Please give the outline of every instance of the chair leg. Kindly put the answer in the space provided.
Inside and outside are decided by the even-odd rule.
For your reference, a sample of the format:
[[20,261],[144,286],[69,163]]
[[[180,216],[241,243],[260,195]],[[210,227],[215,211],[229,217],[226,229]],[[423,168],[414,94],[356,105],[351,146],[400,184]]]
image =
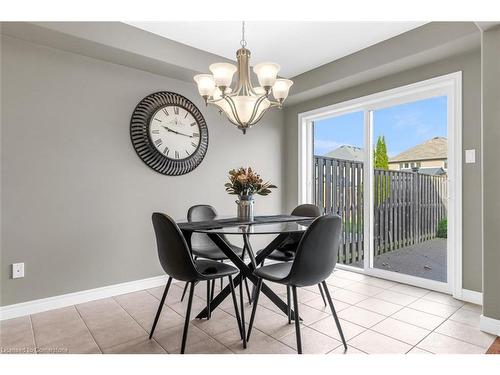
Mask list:
[[319,288],[323,301],[325,306],[327,306],[327,304],[323,291],[321,284],[320,282],[318,285],[318,289]]
[[211,292],[210,299],[212,300],[214,299],[215,283],[215,279],[212,280]]
[[292,286],[293,297],[294,303],[294,311],[295,315],[294,316],[295,324],[296,338],[297,348],[298,354],[302,354],[302,347],[300,329],[300,319],[299,315],[298,302],[296,286]]
[[189,296],[187,309],[186,313],[185,322],[183,333],[181,348],[181,354],[184,354],[185,351],[186,341],[188,330],[190,319],[191,310],[194,292],[195,284],[195,282],[191,282],[191,284]]
[[347,350],[347,346],[345,338],[341,327],[340,322],[336,313],[332,300],[325,281],[322,282],[323,288],[324,290],[330,306],[331,311],[333,316],[339,333],[341,337],[341,339],[343,343],[344,349]]
[[[248,283],[246,279],[247,278],[243,278],[242,280],[245,284],[246,291],[249,302],[250,305],[252,302],[252,298],[249,290]],[[245,257],[247,249],[244,247],[242,252],[241,259],[243,261],[245,261]]]
[[207,280],[206,283],[207,283],[206,287],[207,309],[207,320],[209,320],[211,316],[210,301],[211,303],[211,295],[212,287],[211,289],[212,282],[211,280]]
[[[256,295],[256,287],[254,284],[252,287],[252,302],[255,301]],[[265,258],[264,258],[260,264],[261,267],[264,266]]]
[[[187,291],[187,290],[189,283],[190,282],[186,282],[185,284],[181,298],[181,302],[182,302],[184,298]],[[193,259],[196,261],[198,257],[196,255]]]
[[149,337],[150,340],[152,337],[158,321],[161,314],[162,309],[172,281],[172,277],[169,277],[163,294],[157,311],[151,331]]
[[186,282],[185,284],[181,298],[181,302],[182,302],[184,298],[188,288],[189,282]]
[[252,298],[249,288],[248,283],[246,278],[244,278],[245,287],[247,295],[248,300],[250,305],[252,304]]
[[291,288],[288,284],[287,286],[287,306],[288,306],[287,310],[288,324],[291,324]]
[[246,341],[246,337],[245,328],[246,330],[245,322],[244,307],[243,286],[244,276],[240,275],[242,278],[239,285],[240,302],[241,318],[241,323],[243,339],[243,348],[247,348]]
[[[222,291],[223,288],[223,283],[224,279],[222,276],[220,279],[220,285]],[[222,261],[221,259],[221,263],[224,263],[223,259]]]
[[232,276],[228,276],[230,288],[231,290],[232,298],[235,311],[236,318],[241,339],[243,339],[243,335],[240,316],[237,304],[236,293],[235,295],[234,285],[233,281]]
[[256,292],[250,320],[249,325],[247,337],[247,341],[249,341],[250,336],[254,321],[259,297],[261,291],[262,283],[262,279],[260,278],[259,277],[256,288]]

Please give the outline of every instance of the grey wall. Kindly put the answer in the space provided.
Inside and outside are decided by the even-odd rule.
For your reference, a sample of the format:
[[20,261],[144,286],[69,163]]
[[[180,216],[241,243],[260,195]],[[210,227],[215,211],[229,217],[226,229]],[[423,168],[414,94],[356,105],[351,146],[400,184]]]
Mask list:
[[483,32],[482,43],[483,93],[483,135],[484,174],[483,178],[484,190],[484,277],[483,314],[488,317],[500,320],[500,230],[500,202],[498,198],[500,187],[499,147],[500,143],[500,27]]
[[[281,188],[269,196],[256,198],[256,213],[269,213],[282,211],[284,178],[283,169],[283,112],[277,111],[270,113],[244,136],[213,109],[205,107],[193,84],[98,60],[29,43],[9,37],[2,37],[1,56],[1,131],[2,222],[1,253],[1,305],[5,305],[154,276],[162,274],[157,258],[150,216],[153,211],[164,211],[176,218],[183,218],[189,205],[204,202],[216,206],[221,213],[234,213],[234,197],[226,195],[223,187],[228,169],[250,164]],[[201,109],[208,123],[210,138],[208,153],[202,164],[190,174],[178,177],[163,176],[149,169],[135,154],[129,138],[129,120],[135,105],[148,94],[163,90],[175,91],[189,98]],[[26,277],[21,279],[10,279],[9,265],[14,262],[26,262]]]
[[482,217],[481,208],[481,161],[479,157],[481,150],[481,119],[480,115],[481,107],[480,95],[481,89],[481,61],[480,50],[475,50],[464,54],[458,55],[416,68],[375,80],[295,105],[285,109],[286,142],[286,182],[287,186],[285,202],[285,208],[290,209],[297,204],[298,186],[298,152],[297,148],[298,136],[297,117],[299,113],[341,102],[389,89],[457,71],[463,71],[463,149],[476,149],[476,164],[463,164],[463,171],[463,246],[463,288],[478,291],[482,291],[481,269],[481,221]]

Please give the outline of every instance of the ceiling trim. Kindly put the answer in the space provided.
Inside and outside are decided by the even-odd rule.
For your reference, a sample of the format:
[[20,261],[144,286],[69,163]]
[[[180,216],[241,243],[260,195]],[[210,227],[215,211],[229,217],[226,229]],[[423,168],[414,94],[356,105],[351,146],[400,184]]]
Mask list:
[[436,61],[480,47],[480,32],[473,22],[433,22],[377,44],[292,78],[295,81],[287,101],[288,106],[308,100],[375,79]]
[[1,34],[42,45],[142,70],[188,82],[193,82],[193,76],[205,70],[207,66],[214,62],[230,61],[224,58],[156,35],[129,25],[119,22],[2,22],[0,32]]

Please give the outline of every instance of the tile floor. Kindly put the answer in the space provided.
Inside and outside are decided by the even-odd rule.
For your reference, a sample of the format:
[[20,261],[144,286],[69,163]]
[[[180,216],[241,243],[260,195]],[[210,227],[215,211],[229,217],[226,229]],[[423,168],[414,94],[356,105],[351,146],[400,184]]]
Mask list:
[[[485,353],[496,338],[478,330],[481,307],[456,300],[447,295],[338,269],[327,281],[349,346],[347,354],[380,353],[411,354],[440,353]],[[164,287],[155,288],[4,321],[0,322],[0,348],[2,353],[24,352],[39,353],[179,353],[186,303],[180,301],[183,284],[173,283],[153,339],[148,341],[148,334]],[[295,341],[294,324],[288,325],[287,320],[264,295],[260,300],[253,332],[247,349],[242,349],[231,299],[226,299],[213,314],[210,320],[192,320],[190,324],[186,353],[254,353],[295,354]],[[303,319],[302,330],[303,349],[305,353],[344,354],[334,321],[322,300],[318,290],[315,286],[299,290],[300,312]],[[205,306],[206,286],[200,285],[196,288],[193,306],[193,316]],[[286,288],[271,283],[271,288],[284,297]],[[252,308],[247,303],[246,314],[247,323]]]

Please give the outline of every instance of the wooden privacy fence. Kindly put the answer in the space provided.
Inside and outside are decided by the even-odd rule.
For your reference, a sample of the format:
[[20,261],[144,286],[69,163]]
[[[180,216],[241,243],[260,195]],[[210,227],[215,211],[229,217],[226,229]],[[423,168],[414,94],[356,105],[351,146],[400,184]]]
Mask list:
[[[447,216],[447,206],[448,184],[446,176],[435,176],[409,171],[393,171],[374,169],[374,197],[373,238],[375,255],[377,255],[422,242],[436,237],[438,222]],[[349,264],[363,260],[364,239],[363,234],[364,213],[363,208],[363,163],[319,156],[314,156],[314,202],[324,209],[325,213],[337,213],[343,217],[343,230],[338,262],[345,264]]]

